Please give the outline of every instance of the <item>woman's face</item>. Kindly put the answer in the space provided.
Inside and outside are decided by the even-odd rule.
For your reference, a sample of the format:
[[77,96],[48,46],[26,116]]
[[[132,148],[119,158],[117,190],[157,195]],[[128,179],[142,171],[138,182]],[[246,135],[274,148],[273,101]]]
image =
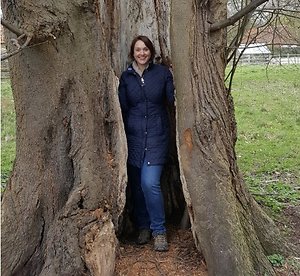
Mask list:
[[137,65],[142,67],[146,66],[150,59],[151,55],[151,53],[149,49],[145,44],[143,41],[139,40],[135,43],[134,50],[134,58],[137,64]]

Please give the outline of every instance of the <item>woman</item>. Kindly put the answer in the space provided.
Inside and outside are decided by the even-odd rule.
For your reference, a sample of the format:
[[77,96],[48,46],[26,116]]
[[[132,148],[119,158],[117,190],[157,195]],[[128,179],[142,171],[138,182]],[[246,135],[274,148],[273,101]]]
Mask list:
[[130,56],[133,61],[131,65],[122,73],[119,86],[119,97],[127,139],[128,147],[128,175],[133,197],[133,213],[136,226],[139,230],[139,235],[137,241],[138,244],[144,244],[149,242],[151,238],[151,231],[154,238],[154,249],[157,251],[168,251],[168,245],[166,236],[164,204],[160,186],[160,179],[164,163],[166,162],[168,150],[169,134],[169,126],[166,103],[172,104],[174,101],[174,91],[173,78],[170,71],[167,67],[152,63],[156,52],[152,43],[146,36],[139,36],[133,39],[130,50]]

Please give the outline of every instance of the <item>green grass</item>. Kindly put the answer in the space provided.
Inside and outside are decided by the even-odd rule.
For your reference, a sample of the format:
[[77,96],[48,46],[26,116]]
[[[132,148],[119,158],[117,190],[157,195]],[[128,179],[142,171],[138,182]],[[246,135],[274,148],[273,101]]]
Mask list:
[[11,90],[10,81],[1,81],[1,189],[3,189],[5,185],[10,174],[15,157],[15,119],[14,104]]
[[238,158],[238,164],[251,191],[259,202],[272,208],[273,211],[280,211],[282,207],[288,204],[295,204],[299,203],[300,197],[299,193],[300,165],[300,72],[300,66],[291,65],[287,66],[271,66],[267,68],[262,66],[242,66],[237,69],[233,82],[232,93],[235,104],[235,111],[238,129],[238,140],[236,146],[236,150]]

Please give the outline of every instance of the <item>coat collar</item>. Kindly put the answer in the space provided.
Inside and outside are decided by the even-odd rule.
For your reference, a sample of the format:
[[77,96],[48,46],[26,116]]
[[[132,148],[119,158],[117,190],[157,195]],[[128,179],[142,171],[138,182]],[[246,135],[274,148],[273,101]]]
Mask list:
[[[128,66],[127,71],[128,72],[132,74],[137,74],[141,76],[142,75],[140,70],[138,73],[138,69],[137,65],[134,65],[135,62],[133,62]],[[146,71],[151,70],[154,65],[154,63],[152,62],[150,62],[147,67],[144,71]]]
[[149,64],[147,64],[147,66],[144,70],[144,71],[141,70],[140,69],[137,64],[136,61],[133,61],[132,66],[136,73],[137,73],[141,76],[139,77],[142,77],[143,73],[149,66]]

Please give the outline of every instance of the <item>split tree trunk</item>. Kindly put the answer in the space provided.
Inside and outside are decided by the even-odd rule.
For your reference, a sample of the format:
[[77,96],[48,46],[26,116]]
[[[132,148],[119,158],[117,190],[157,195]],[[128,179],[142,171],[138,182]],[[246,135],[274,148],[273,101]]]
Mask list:
[[283,244],[278,230],[274,224],[259,207],[245,188],[238,171],[236,157],[234,148],[236,139],[236,127],[231,96],[225,89],[224,82],[225,61],[224,57],[225,43],[223,30],[211,35],[209,31],[209,21],[226,16],[226,1],[216,1],[211,3],[204,1],[187,1],[173,0],[171,12],[171,35],[172,57],[174,68],[177,95],[177,142],[182,184],[189,211],[192,226],[192,230],[197,246],[203,253],[208,266],[209,275],[269,275],[275,274],[266,255],[281,251]]
[[[112,275],[117,241],[114,233],[125,202],[126,166],[126,144],[117,96],[117,77],[125,67],[130,40],[137,34],[146,34],[153,40],[163,61],[170,62],[169,10],[171,1],[63,1],[53,4],[47,1],[23,1],[11,6],[3,0],[2,8],[6,19],[33,35],[34,43],[47,42],[27,49],[10,60],[12,81],[17,119],[17,155],[13,172],[2,201],[2,275]],[[223,31],[210,35],[208,21],[221,19],[225,16],[226,2],[213,0],[209,7],[199,1],[186,1],[172,0],[172,56],[177,94],[177,135],[181,177],[186,201],[188,205],[196,246],[204,253],[210,275],[253,275],[273,272],[265,254],[278,250],[273,242],[278,240],[276,229],[245,190],[237,169],[234,145],[236,137],[232,101],[224,86],[224,63],[222,57],[225,44]]]

